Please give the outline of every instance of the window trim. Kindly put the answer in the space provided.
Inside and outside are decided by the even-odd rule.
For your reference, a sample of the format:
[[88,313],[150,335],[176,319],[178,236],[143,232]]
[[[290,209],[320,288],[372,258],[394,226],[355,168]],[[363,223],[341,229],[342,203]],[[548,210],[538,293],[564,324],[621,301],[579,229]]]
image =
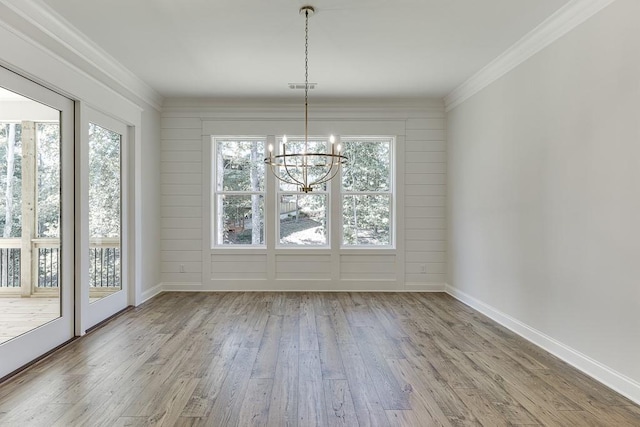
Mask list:
[[[291,254],[297,251],[315,251],[327,253],[344,252],[351,254],[376,252],[382,254],[393,254],[398,250],[398,201],[401,196],[397,193],[399,166],[395,163],[400,160],[398,156],[398,135],[381,134],[377,135],[350,134],[336,135],[336,143],[350,139],[388,141],[390,145],[390,183],[389,190],[382,192],[343,192],[342,183],[342,172],[327,184],[326,190],[314,192],[309,194],[327,194],[326,221],[327,220],[326,245],[297,245],[280,243],[279,205],[278,201],[280,196],[285,195],[306,194],[299,191],[291,191],[281,190],[280,181],[272,175],[270,168],[264,167],[264,186],[262,192],[220,192],[216,190],[216,165],[215,161],[217,153],[216,140],[250,140],[257,139],[263,142],[265,156],[268,144],[273,142],[275,152],[281,151],[278,142],[283,135],[270,133],[249,135],[211,134],[205,136],[210,150],[209,165],[210,176],[206,179],[209,183],[209,217],[205,219],[210,227],[208,249],[218,254],[243,252],[264,254],[267,250],[275,251],[279,254]],[[264,211],[263,221],[264,227],[264,243],[259,245],[250,244],[242,245],[225,245],[216,243],[217,233],[215,222],[218,207],[217,196],[222,193],[227,194],[236,193],[240,195],[263,195]],[[347,194],[378,195],[390,195],[390,245],[343,245],[344,231],[343,196]],[[289,137],[289,139],[300,138],[296,134]],[[322,139],[317,136],[310,136],[309,139]],[[338,225],[337,229],[333,231],[332,224]]]

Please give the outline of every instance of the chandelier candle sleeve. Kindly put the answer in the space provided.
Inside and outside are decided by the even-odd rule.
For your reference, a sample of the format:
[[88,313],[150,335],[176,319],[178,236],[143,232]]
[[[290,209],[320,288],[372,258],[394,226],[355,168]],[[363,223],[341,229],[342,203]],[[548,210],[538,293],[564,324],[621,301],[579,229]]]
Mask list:
[[341,148],[339,143],[335,148],[335,137],[330,135],[329,140],[331,147],[330,152],[326,152],[327,147],[325,142],[324,152],[311,152],[309,148],[308,125],[308,91],[309,87],[308,76],[308,24],[309,18],[316,10],[311,6],[303,6],[300,10],[300,14],[305,16],[305,75],[304,116],[304,143],[302,152],[293,151],[287,154],[287,137],[283,134],[280,154],[273,154],[273,146],[269,144],[269,155],[264,159],[264,163],[268,164],[275,177],[281,181],[298,187],[301,192],[307,193],[329,181],[337,175],[341,168],[348,160],[346,156],[340,154]]

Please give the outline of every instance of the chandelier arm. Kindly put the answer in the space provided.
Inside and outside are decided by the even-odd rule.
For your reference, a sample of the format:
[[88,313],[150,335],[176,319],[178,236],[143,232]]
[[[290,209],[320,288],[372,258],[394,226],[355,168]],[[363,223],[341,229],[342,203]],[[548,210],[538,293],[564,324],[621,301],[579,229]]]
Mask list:
[[[294,177],[289,170],[289,166],[287,163],[287,157],[296,157],[291,155],[287,155],[286,150],[286,145],[284,142],[282,145],[282,165],[284,166],[287,176],[293,180],[297,184],[289,183],[292,185],[305,186],[306,188],[306,180],[303,182],[301,182]],[[297,167],[297,163],[295,166]]]
[[284,182],[288,184],[296,186],[300,186],[304,185],[304,183],[299,181],[291,176],[292,175],[287,174],[288,177],[291,178],[292,181],[287,180],[281,177],[277,178]]
[[286,158],[283,158],[283,164],[282,164],[284,167],[288,177],[289,177],[297,184],[291,183],[289,184],[303,186],[307,187],[305,182],[301,182],[298,180],[290,173],[289,168],[286,162]]
[[[278,167],[282,167],[278,164],[273,162],[268,162],[270,163],[267,163],[270,167],[272,174],[279,180],[284,183],[296,186],[301,185],[301,183],[297,181],[293,182],[287,180],[282,178],[275,168]],[[290,174],[287,174],[290,178],[296,180]],[[271,159],[269,158],[265,158],[265,163],[269,160]],[[274,157],[277,159],[278,157],[279,156]]]
[[288,181],[282,178],[279,173],[277,173],[275,169],[273,164],[271,164],[271,170],[273,175],[279,180],[285,183],[292,185],[298,185],[298,183]]
[[274,172],[274,176],[280,181],[284,183],[298,187],[302,187],[303,185],[304,184],[297,180],[294,182],[290,181],[283,178]]
[[290,185],[298,186],[301,184],[296,182],[291,182],[286,180],[279,176],[274,174],[276,178],[280,181]]
[[327,168],[327,172],[318,179],[311,184],[310,183],[311,186],[323,183],[328,181],[332,178],[330,178],[326,180],[324,179],[331,173],[335,165],[332,157],[330,166]]
[[[316,183],[322,183],[327,182],[334,178],[340,170],[342,165],[346,162],[347,158],[346,157],[342,155],[338,155],[337,158],[340,159],[338,162],[334,163],[332,157],[332,166],[327,173],[323,176],[321,180],[316,181]],[[333,174],[327,179],[325,179],[326,177],[331,171],[335,166],[335,171],[333,171]]]
[[314,184],[321,184],[329,181],[333,179],[341,169],[341,163],[338,163],[336,167],[335,165],[335,170],[331,176],[329,178],[322,181],[320,181]]

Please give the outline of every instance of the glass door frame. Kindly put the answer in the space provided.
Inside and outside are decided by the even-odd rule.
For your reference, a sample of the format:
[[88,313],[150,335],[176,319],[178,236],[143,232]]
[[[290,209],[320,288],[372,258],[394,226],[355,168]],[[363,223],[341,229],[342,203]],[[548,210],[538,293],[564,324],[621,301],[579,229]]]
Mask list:
[[74,252],[75,248],[74,231],[75,220],[74,200],[75,196],[74,187],[74,101],[65,97],[0,66],[0,77],[3,87],[35,101],[60,111],[60,124],[61,146],[60,159],[61,205],[60,262],[59,293],[61,309],[59,317],[17,337],[0,344],[0,358],[3,362],[0,366],[0,378],[10,374],[37,358],[74,338]]
[[[134,303],[130,289],[129,272],[129,205],[129,162],[130,138],[131,128],[124,123],[100,112],[84,104],[79,104],[76,109],[76,126],[78,134],[76,149],[76,278],[76,335],[84,335],[87,330],[126,308]],[[90,239],[89,218],[89,123],[92,123],[115,132],[121,135],[120,163],[121,167],[121,203],[120,256],[122,289],[91,304],[90,300],[89,279],[90,275],[89,264]]]

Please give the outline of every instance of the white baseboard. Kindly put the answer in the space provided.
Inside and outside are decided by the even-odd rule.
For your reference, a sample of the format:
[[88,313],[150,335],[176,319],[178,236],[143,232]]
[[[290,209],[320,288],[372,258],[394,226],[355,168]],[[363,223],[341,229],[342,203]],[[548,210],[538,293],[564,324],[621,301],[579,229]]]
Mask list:
[[337,283],[326,281],[282,280],[274,282],[256,280],[252,281],[212,281],[207,285],[200,283],[189,283],[167,282],[160,284],[162,291],[191,292],[445,292],[446,283],[400,283],[393,281],[344,281]]
[[170,291],[189,292],[197,292],[203,290],[203,283],[171,282],[164,282],[160,284],[164,292]]
[[559,358],[588,375],[638,404],[640,404],[640,383],[622,374],[543,333],[504,313],[466,293],[446,284],[446,292],[463,303],[482,313],[498,323]]
[[163,285],[164,284],[160,283],[155,286],[149,289],[144,291],[141,293],[141,297],[139,303],[136,305],[139,305],[149,300],[154,297],[163,292]]
[[445,292],[447,284],[443,283],[405,283],[405,287],[404,291],[409,292]]

